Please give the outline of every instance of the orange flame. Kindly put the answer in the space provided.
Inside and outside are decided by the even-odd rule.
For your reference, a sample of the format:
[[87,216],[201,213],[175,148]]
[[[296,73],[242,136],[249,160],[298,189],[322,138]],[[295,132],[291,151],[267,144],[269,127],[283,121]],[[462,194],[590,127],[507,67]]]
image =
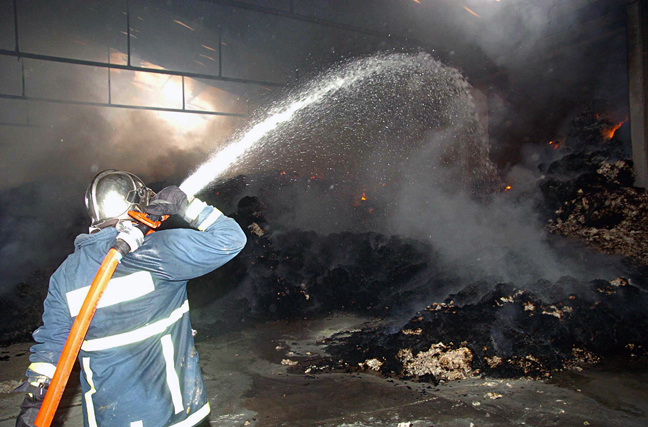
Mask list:
[[504,190],[504,191],[508,191],[512,189],[513,188],[509,185],[507,185]]
[[562,141],[558,140],[553,140],[549,142],[549,145],[552,145],[552,148],[555,150],[559,148],[562,143]]
[[604,139],[609,140],[613,138],[616,132],[622,125],[628,121],[628,117],[626,116],[625,120],[609,128],[602,131],[602,136],[603,134]]
[[366,201],[367,200],[366,193],[363,192],[360,200],[362,201]]

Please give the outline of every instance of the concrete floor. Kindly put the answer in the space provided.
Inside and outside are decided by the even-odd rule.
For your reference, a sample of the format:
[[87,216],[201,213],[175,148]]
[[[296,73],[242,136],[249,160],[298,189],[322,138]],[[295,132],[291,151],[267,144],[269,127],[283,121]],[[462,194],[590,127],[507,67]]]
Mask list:
[[[324,351],[316,342],[338,331],[353,329],[362,323],[363,319],[348,317],[334,317],[318,321],[278,322],[252,326],[240,332],[235,332],[197,342],[206,386],[213,411],[205,425],[234,426],[474,426],[530,425],[535,426],[648,426],[648,370],[625,365],[601,366],[577,372],[562,373],[549,381],[473,379],[442,384],[438,386],[387,379],[367,374],[327,374],[308,376],[287,373],[286,360],[317,356]],[[27,361],[29,344],[16,344],[0,350],[0,427],[12,427],[23,396],[6,392],[21,380]],[[71,381],[64,402],[59,410],[65,420],[64,426],[82,426],[78,381]]]

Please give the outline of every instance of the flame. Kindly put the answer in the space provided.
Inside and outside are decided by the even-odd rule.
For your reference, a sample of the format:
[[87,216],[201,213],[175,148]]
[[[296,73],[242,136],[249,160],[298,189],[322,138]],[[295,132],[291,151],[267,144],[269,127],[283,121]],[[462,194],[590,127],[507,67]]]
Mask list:
[[609,128],[602,131],[602,134],[605,140],[609,140],[613,138],[615,133],[622,125],[628,121],[628,117],[626,116],[625,120]]
[[558,140],[553,140],[549,142],[549,145],[552,145],[552,148],[555,150],[559,148],[562,143],[562,141]]
[[366,192],[363,192],[360,196],[356,198],[355,196],[353,199],[352,204],[354,207],[358,207],[362,205],[363,203],[367,201],[367,199]]
[[513,188],[509,185],[507,185],[504,190],[504,191],[508,191],[512,189]]

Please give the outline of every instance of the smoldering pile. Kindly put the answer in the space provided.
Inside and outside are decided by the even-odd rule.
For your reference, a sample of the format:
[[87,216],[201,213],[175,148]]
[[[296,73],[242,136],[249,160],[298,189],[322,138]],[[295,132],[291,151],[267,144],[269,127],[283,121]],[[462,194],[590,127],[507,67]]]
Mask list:
[[648,195],[643,188],[634,187],[633,163],[624,151],[622,141],[614,135],[614,130],[622,124],[616,124],[588,109],[575,119],[573,128],[563,145],[570,153],[549,165],[546,171],[546,177],[541,186],[548,210],[548,230],[562,235],[583,240],[592,246],[606,253],[630,257],[644,264],[648,264]]
[[[330,357],[300,359],[290,370],[310,374],[335,370],[379,372],[383,375],[425,381],[453,380],[478,375],[497,377],[546,377],[557,370],[583,367],[609,357],[644,357],[648,346],[647,288],[642,270],[611,280],[584,281],[566,276],[556,281],[538,280],[534,283],[498,283],[488,279],[469,283],[443,262],[432,245],[417,240],[362,231],[324,234],[279,226],[267,218],[268,206],[258,197],[239,197],[251,178],[239,177],[236,192],[230,184],[214,190],[222,200],[239,200],[235,217],[249,235],[248,246],[233,262],[195,283],[190,289],[199,329],[208,332],[231,327],[238,322],[314,318],[339,313],[353,313],[368,317],[392,320],[407,316],[395,329],[393,323],[352,333],[345,332],[325,340]],[[303,192],[314,183],[307,180],[292,180],[291,185]],[[264,178],[267,188],[272,179]]]
[[[552,291],[548,298],[541,298],[532,292],[519,289],[510,284],[500,284],[480,297],[490,286],[484,283],[475,283],[440,303],[434,303],[418,313],[397,332],[393,333],[386,329],[368,329],[343,337],[330,339],[328,349],[332,357],[315,363],[307,362],[302,365],[303,370],[310,373],[340,369],[348,371],[376,371],[388,376],[424,381],[456,380],[478,375],[493,377],[548,377],[556,370],[578,368],[598,362],[601,358],[614,356],[633,357],[645,356],[648,347],[647,318],[645,312],[648,297],[645,291],[620,278],[609,282],[601,280],[582,284],[570,278],[565,278],[553,284],[545,283]],[[579,289],[578,293],[567,294],[566,289]]]
[[[239,197],[249,182],[260,178],[239,177],[213,190],[221,204],[233,203],[238,207],[232,215],[246,232],[248,239],[246,247],[234,260],[207,276],[191,281],[189,291],[195,323],[212,332],[216,329],[233,327],[240,322],[311,318],[342,312],[374,317],[389,317],[414,304],[431,289],[436,289],[452,281],[449,274],[443,270],[433,248],[425,243],[403,237],[385,235],[364,229],[378,215],[373,208],[353,205],[350,200],[345,215],[353,216],[356,227],[353,231],[323,233],[295,228],[273,222],[266,216],[271,209],[257,196]],[[311,180],[288,179],[291,193],[296,187],[300,193],[306,193],[313,184]],[[262,179],[263,187],[276,195],[281,190],[273,185],[285,180],[266,176]],[[278,219],[275,205],[275,212],[269,214],[270,218]],[[319,182],[327,190],[330,184]]]

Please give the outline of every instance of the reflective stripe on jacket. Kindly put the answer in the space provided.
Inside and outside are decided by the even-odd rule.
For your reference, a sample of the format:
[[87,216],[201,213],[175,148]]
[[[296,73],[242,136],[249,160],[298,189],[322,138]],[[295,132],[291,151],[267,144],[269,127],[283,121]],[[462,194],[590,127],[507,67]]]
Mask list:
[[[186,286],[188,280],[205,274],[219,267],[237,255],[245,244],[245,235],[235,221],[222,215],[214,208],[207,206],[196,220],[197,227],[206,230],[180,229],[160,231],[147,236],[139,249],[123,258],[100,301],[80,352],[82,398],[85,426],[151,426],[194,426],[209,414],[209,405],[205,393],[190,325]],[[51,278],[43,316],[43,325],[32,335],[37,343],[32,348],[30,371],[51,377],[71,327],[101,262],[116,240],[117,230],[111,227],[91,235],[79,235],[75,241],[75,252],[68,257]]]

